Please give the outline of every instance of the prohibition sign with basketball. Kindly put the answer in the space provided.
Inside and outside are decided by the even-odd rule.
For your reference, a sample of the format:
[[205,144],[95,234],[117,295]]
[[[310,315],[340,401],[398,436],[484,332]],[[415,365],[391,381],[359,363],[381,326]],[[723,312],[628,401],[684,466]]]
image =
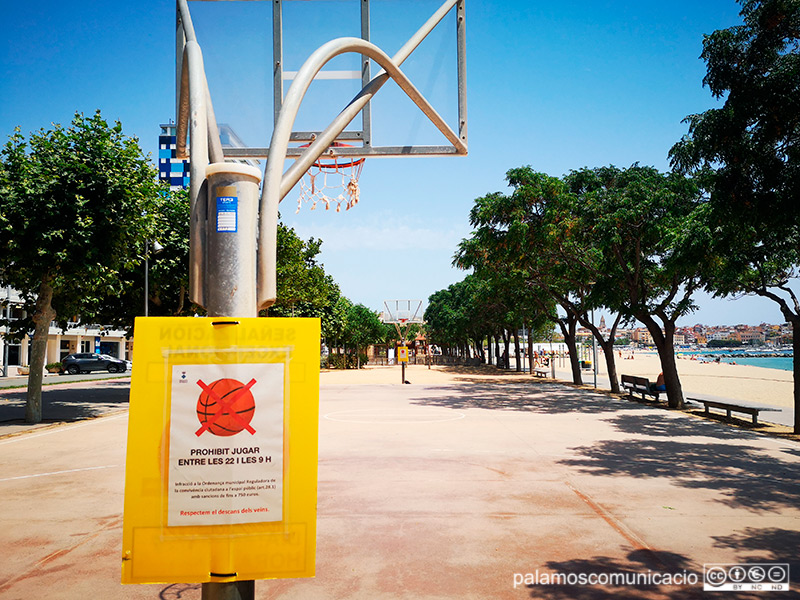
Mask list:
[[256,430],[250,425],[255,412],[255,400],[250,390],[257,380],[251,379],[246,385],[236,379],[222,378],[208,384],[198,379],[197,384],[202,390],[197,403],[196,412],[201,426],[195,433],[198,437],[207,431],[216,436],[233,436],[246,429],[252,436]]

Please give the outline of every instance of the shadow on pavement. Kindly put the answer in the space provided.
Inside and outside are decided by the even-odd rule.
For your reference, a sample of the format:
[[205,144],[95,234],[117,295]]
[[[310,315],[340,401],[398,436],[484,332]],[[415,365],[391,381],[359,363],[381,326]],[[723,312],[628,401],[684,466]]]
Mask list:
[[181,583],[179,584],[172,584],[165,587],[161,590],[158,596],[159,600],[165,600],[196,599],[201,591],[202,585],[198,583],[194,584]]
[[[775,562],[785,561],[788,556],[795,556],[800,545],[800,531],[775,528],[766,528],[762,529],[747,527],[744,531],[727,536],[715,536],[715,547],[730,548],[738,551],[740,560]],[[794,575],[800,576],[800,572]]]
[[467,386],[462,385],[440,386],[437,390],[443,390],[443,394],[425,398],[416,398],[412,400],[414,404],[456,409],[478,408],[483,409],[531,412],[545,414],[572,413],[578,411],[587,413],[614,412],[631,408],[641,408],[636,404],[613,400],[607,397],[584,390],[576,389],[555,383],[533,382],[507,383],[499,386],[495,383],[473,383]]
[[661,413],[648,412],[643,414],[623,414],[616,417],[611,421],[614,426],[623,433],[648,435],[656,437],[674,437],[697,436],[709,437],[723,440],[746,439],[756,439],[760,436],[756,433],[737,428],[728,427],[718,423],[699,419],[677,418],[670,418]]
[[[632,578],[638,576],[645,578],[649,572],[677,574],[685,572],[690,573],[697,573],[698,567],[685,556],[673,553],[648,550],[635,550],[628,553],[625,561],[599,555],[590,559],[574,559],[562,561],[550,561],[545,564],[551,573],[579,576],[600,575]],[[631,585],[550,585],[545,588],[541,586],[530,586],[531,597],[564,598],[579,600],[623,599],[654,598],[688,599],[700,597],[699,593],[702,588],[702,574],[699,585],[677,586],[647,585],[643,583]],[[702,566],[698,569],[702,572]]]
[[[729,506],[753,511],[795,507],[800,496],[800,465],[794,460],[781,460],[797,454],[794,448],[783,449],[776,455],[745,443],[761,439],[757,434],[737,429],[730,429],[712,422],[655,411],[649,407],[617,400],[556,384],[506,385],[499,391],[496,386],[475,384],[468,387],[450,386],[444,395],[414,399],[414,404],[458,409],[474,408],[547,414],[570,413],[622,413],[608,420],[621,432],[668,439],[645,439],[601,440],[589,446],[572,448],[577,457],[561,460],[562,464],[586,474],[643,478],[659,477],[668,478],[681,487],[716,490],[721,497],[719,501]],[[704,437],[703,441],[678,441],[679,437]],[[707,438],[720,440],[720,444],[709,442]],[[738,440],[746,444],[724,443]]]
[[[714,536],[715,546],[721,548],[729,548],[737,551],[737,555],[740,562],[754,562],[785,563],[789,559],[797,556],[797,550],[800,546],[800,532],[778,528],[760,528],[748,527],[743,531],[726,536]],[[800,585],[800,570],[796,561],[790,565],[790,579],[793,587],[796,591]],[[800,593],[797,593],[791,597],[800,597]]]
[[579,457],[562,460],[560,463],[583,473],[604,476],[625,476],[638,478],[661,477],[668,478],[680,487],[716,490],[722,498],[718,501],[730,507],[756,511],[795,507],[800,496],[800,468],[795,461],[782,460],[755,447],[739,445],[652,440],[605,440],[591,446],[574,448]]
[[[98,417],[108,413],[126,409],[129,401],[130,380],[120,381],[113,380],[86,384],[73,384],[66,386],[44,387],[42,393],[42,408],[43,422],[70,422]],[[3,426],[25,422],[26,389],[15,389],[0,393],[0,434]]]
[[[529,585],[531,598],[583,600],[637,600],[643,598],[654,600],[686,600],[712,597],[703,591],[703,565],[694,563],[681,554],[647,550],[634,550],[627,555],[627,560],[619,560],[603,556],[591,558],[548,562],[547,566],[551,573],[617,576],[641,577],[642,583],[633,585]],[[764,597],[764,592],[724,592],[723,597],[744,600],[756,600]],[[676,584],[646,585],[646,577],[669,575],[675,578]],[[781,597],[794,598],[794,594],[786,595],[782,593]]]

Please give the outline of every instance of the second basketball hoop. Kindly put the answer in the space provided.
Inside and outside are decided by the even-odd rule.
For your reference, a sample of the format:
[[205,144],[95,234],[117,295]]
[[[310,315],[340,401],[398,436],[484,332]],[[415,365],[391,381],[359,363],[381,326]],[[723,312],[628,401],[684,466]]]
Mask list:
[[309,169],[300,181],[300,194],[296,213],[300,211],[304,203],[311,203],[310,209],[315,210],[320,202],[324,204],[326,211],[333,206],[336,212],[340,212],[343,203],[346,211],[356,205],[360,199],[359,178],[365,161],[365,157],[347,156],[337,155],[336,148],[353,148],[353,146],[340,142],[334,142],[331,146],[328,153],[320,157]]

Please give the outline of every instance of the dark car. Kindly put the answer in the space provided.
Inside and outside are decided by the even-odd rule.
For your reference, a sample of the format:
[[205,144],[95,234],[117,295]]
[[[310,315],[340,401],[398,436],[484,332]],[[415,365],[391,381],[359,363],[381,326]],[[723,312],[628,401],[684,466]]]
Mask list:
[[70,374],[76,374],[85,372],[106,370],[110,373],[125,372],[128,364],[123,360],[118,359],[105,354],[89,353],[78,353],[66,356],[62,361],[62,366],[64,371]]

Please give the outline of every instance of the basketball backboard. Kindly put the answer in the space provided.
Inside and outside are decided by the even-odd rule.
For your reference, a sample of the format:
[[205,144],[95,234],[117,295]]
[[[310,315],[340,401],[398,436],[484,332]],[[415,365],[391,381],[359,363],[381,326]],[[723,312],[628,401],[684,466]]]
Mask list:
[[401,325],[406,325],[415,323],[419,324],[424,322],[423,317],[424,313],[422,300],[384,300],[384,310],[381,316],[383,323],[393,323]]
[[[286,157],[295,158],[304,152],[304,146],[318,138],[336,116],[355,101],[369,97],[350,123],[334,139],[339,143],[327,149],[328,156],[392,156],[465,154],[467,137],[465,44],[466,40],[464,0],[380,0],[284,0],[237,2],[214,0],[190,0],[189,5],[198,40],[203,49],[205,69],[218,121],[230,124],[241,135],[242,146],[223,148],[225,159],[265,159],[269,154],[269,136],[291,87],[306,60],[318,47],[335,38],[358,38],[369,41],[393,59],[455,136],[453,141],[421,111],[398,86],[391,82],[377,95],[372,96],[383,84],[379,81],[382,68],[377,60],[352,51],[340,53],[313,77],[294,122]],[[411,43],[418,30],[435,20],[436,24],[425,37]],[[369,94],[361,91],[371,85]]]
[[[235,2],[216,0],[177,0],[176,61],[177,156],[190,158],[190,298],[202,307],[220,273],[221,261],[211,256],[206,238],[217,234],[207,229],[209,206],[205,169],[211,164],[266,159],[257,214],[257,259],[250,261],[250,240],[231,251],[258,266],[256,276],[243,277],[242,282],[256,280],[256,309],[268,308],[277,298],[276,255],[279,202],[322,158],[353,157],[467,154],[465,0],[283,0]],[[421,122],[444,138],[447,144],[409,143],[392,146],[377,146],[374,124],[375,95],[386,87],[378,97],[389,100],[385,120],[389,133],[414,132]],[[441,115],[418,82],[435,85],[456,73],[450,103],[454,109]],[[326,90],[315,105],[310,95],[321,84],[354,83],[355,94],[341,104]],[[453,46],[451,67],[435,72],[442,64],[434,30]],[[239,134],[242,147],[222,146],[217,123],[225,123]],[[311,10],[285,33],[285,21],[292,6]],[[273,99],[272,123],[267,123],[258,101]],[[413,109],[414,120],[399,114],[401,103],[391,101],[394,94]],[[326,41],[316,48],[311,25],[318,24]],[[358,26],[356,36],[335,30],[343,20],[352,32],[354,18]],[[371,11],[384,11],[378,27]],[[349,194],[347,207],[358,201],[358,194]],[[288,51],[286,41],[299,44],[295,51]],[[429,71],[429,77],[418,76],[420,67]],[[357,174],[346,185],[357,186]],[[305,128],[304,113],[311,119]],[[219,308],[225,315],[230,308]]]

